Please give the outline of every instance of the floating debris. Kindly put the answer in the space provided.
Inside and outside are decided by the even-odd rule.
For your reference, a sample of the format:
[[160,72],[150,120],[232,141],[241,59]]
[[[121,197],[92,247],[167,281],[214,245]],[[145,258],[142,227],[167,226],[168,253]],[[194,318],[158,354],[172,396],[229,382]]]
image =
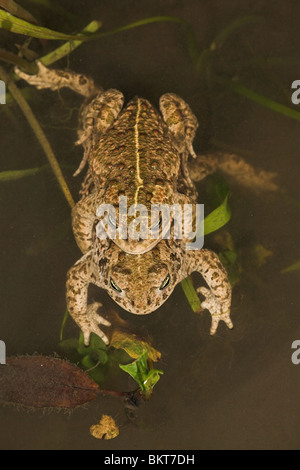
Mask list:
[[107,440],[115,438],[119,435],[119,429],[115,421],[111,416],[107,415],[102,415],[101,419],[98,424],[90,426],[90,434],[97,439],[103,439]]

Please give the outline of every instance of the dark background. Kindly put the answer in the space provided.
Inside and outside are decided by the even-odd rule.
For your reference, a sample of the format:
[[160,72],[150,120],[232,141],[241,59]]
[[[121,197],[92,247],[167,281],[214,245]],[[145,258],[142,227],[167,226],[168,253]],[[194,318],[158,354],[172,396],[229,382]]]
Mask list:
[[[255,194],[237,186],[232,187],[230,202],[232,217],[228,228],[244,261],[241,282],[234,288],[232,316],[235,327],[231,332],[222,323],[214,337],[209,336],[210,315],[206,311],[201,317],[193,314],[180,286],[158,311],[147,317],[134,316],[115,307],[121,317],[151,335],[153,345],[162,352],[160,367],[164,373],[150,401],[142,407],[137,424],[127,422],[122,403],[112,398],[102,398],[70,414],[30,412],[11,407],[0,408],[0,448],[5,449],[285,449],[299,448],[300,434],[299,406],[300,367],[291,363],[292,341],[300,339],[299,316],[299,272],[282,274],[281,270],[299,259],[299,208],[292,201],[299,200],[299,122],[264,108],[205,78],[196,68],[188,53],[187,36],[183,27],[174,23],[155,23],[86,43],[58,64],[91,76],[105,88],[117,88],[123,92],[127,100],[139,94],[157,105],[160,96],[167,91],[177,93],[190,104],[200,123],[194,147],[197,153],[214,149],[238,152],[252,165],[278,174],[277,182],[286,192]],[[67,270],[80,256],[71,232],[70,212],[52,173],[48,171],[22,180],[0,183],[1,223],[1,303],[0,338],[6,342],[8,355],[60,352],[58,344],[60,326],[65,307],[65,278]],[[66,32],[78,32],[94,18],[103,21],[103,32],[149,16],[167,15],[181,17],[191,25],[199,51],[209,46],[219,32],[237,18],[247,15],[259,15],[263,20],[245,25],[229,36],[214,58],[214,74],[225,79],[238,79],[241,83],[274,100],[290,106],[291,82],[300,78],[299,55],[299,2],[294,0],[272,1],[139,0],[89,1],[66,0],[58,3],[75,16],[69,20],[45,10],[29,1],[20,3],[31,11],[44,26]],[[64,172],[75,198],[82,178],[72,179],[72,172],[81,160],[81,149],[75,148],[77,115],[81,99],[67,90],[60,93],[33,90],[31,105],[46,133],[61,164],[67,166]],[[13,105],[9,113],[0,109],[0,150],[2,170],[25,169],[45,164],[45,156],[18,108]],[[102,413],[111,414],[121,426],[119,438],[111,441],[98,441],[89,435],[88,428],[100,419]],[[274,253],[261,268],[251,265],[250,245],[259,243]],[[26,38],[1,32],[2,45],[16,53],[15,43],[23,43]],[[41,43],[35,39],[32,46],[40,55],[57,47],[58,41]],[[65,332],[65,337],[78,336],[78,328],[70,319]],[[98,291],[98,300],[111,307],[113,303],[105,292]],[[127,391],[135,388],[131,379],[123,378]],[[213,244],[213,237],[207,239],[207,247]]]

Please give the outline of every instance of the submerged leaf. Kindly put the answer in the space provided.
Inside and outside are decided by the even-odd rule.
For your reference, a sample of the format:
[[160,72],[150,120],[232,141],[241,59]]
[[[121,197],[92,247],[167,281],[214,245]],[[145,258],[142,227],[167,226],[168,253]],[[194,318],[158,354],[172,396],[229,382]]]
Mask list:
[[90,338],[90,342],[88,346],[87,347],[84,343],[84,337],[82,332],[80,332],[79,340],[77,350],[79,354],[84,356],[88,354],[90,354],[98,350],[106,350],[106,346],[105,344],[99,336],[93,333],[91,334]]
[[281,271],[282,274],[290,272],[292,272],[300,270],[300,260],[290,265],[282,270]]
[[22,405],[37,408],[74,408],[93,400],[96,398],[99,390],[98,386],[94,381],[90,379],[86,373],[75,365],[59,358],[42,356],[20,356],[8,358],[6,365],[0,368],[0,402]]
[[257,265],[257,267],[260,267],[266,262],[267,258],[273,255],[273,253],[272,251],[267,249],[262,245],[258,243],[253,247],[252,252],[253,257],[252,260],[255,265]]
[[161,353],[155,349],[147,342],[139,339],[136,335],[127,333],[123,331],[119,330],[115,330],[112,335],[110,345],[117,349],[121,349],[125,350],[128,355],[133,358],[136,359],[143,355],[144,352],[146,352],[149,359],[155,362],[161,358]]

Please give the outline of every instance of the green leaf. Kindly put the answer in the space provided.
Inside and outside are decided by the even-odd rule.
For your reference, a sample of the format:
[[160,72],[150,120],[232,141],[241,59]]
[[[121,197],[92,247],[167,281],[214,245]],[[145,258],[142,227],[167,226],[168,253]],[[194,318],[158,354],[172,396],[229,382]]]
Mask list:
[[99,336],[93,333],[91,334],[90,339],[90,343],[87,347],[84,343],[84,339],[83,334],[84,333],[80,332],[79,340],[77,350],[79,354],[84,356],[98,350],[106,350],[106,346]]
[[231,212],[228,203],[228,198],[229,194],[227,194],[223,202],[213,211],[204,219],[204,236],[217,230],[223,226],[229,221],[231,216]]
[[194,312],[198,312],[202,310],[201,306],[201,302],[199,298],[191,280],[188,276],[187,278],[181,281],[181,286],[188,301],[191,307]]
[[101,363],[99,364],[103,365],[106,364],[108,360],[108,356],[105,351],[101,349],[96,349],[92,354],[93,359],[95,356],[96,361]]
[[155,369],[151,369],[147,375],[144,381],[144,386],[146,390],[152,390],[160,378],[160,374],[161,376],[163,373],[163,371]]
[[97,361],[94,361],[90,354],[86,354],[81,360],[82,365],[87,369],[89,369],[95,366],[96,362]]
[[147,360],[147,354],[145,351],[140,357],[131,363],[126,365],[119,365],[119,367],[130,375],[137,383],[142,391],[148,391],[152,389],[159,379],[160,374],[163,374],[163,371],[155,369],[152,369],[149,371]]
[[60,341],[59,345],[61,349],[66,352],[70,352],[76,350],[77,350],[78,344],[78,339],[76,338],[72,338],[68,339]]
[[281,271],[282,274],[290,272],[292,272],[300,270],[300,260],[290,265],[282,270]]
[[90,378],[99,385],[103,385],[105,381],[105,373],[104,373],[102,368],[100,367],[96,367],[87,372]]
[[94,350],[91,352],[87,354],[81,359],[81,363],[88,369],[97,365],[101,366],[107,363],[108,357],[104,350],[97,349],[99,350]]

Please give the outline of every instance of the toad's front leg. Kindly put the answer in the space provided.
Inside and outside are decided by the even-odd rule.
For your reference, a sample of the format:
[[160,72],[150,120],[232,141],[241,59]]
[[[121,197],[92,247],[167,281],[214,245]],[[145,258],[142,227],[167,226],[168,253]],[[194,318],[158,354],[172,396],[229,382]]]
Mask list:
[[78,246],[83,253],[87,253],[91,249],[93,240],[95,228],[95,224],[97,220],[96,213],[97,208],[101,202],[94,193],[91,193],[79,200],[73,208],[72,211],[72,226],[74,235]]
[[68,271],[66,287],[66,293],[67,307],[70,314],[83,332],[84,340],[84,344],[88,346],[90,339],[90,334],[94,333],[100,337],[106,345],[110,342],[104,332],[99,328],[99,324],[106,326],[110,326],[109,322],[97,313],[98,308],[102,304],[95,302],[89,305],[87,304],[88,296],[88,287],[90,283],[100,285],[98,272],[97,272],[95,263],[93,262],[91,252],[90,252],[85,255]]
[[197,270],[201,274],[208,285],[209,288],[201,287],[196,290],[201,293],[206,299],[200,304],[211,312],[212,320],[210,331],[211,335],[215,334],[217,328],[220,321],[224,321],[229,329],[234,328],[230,318],[231,296],[232,292],[227,273],[224,267],[216,254],[210,250],[206,249],[192,251],[190,252],[186,252],[186,276]]

